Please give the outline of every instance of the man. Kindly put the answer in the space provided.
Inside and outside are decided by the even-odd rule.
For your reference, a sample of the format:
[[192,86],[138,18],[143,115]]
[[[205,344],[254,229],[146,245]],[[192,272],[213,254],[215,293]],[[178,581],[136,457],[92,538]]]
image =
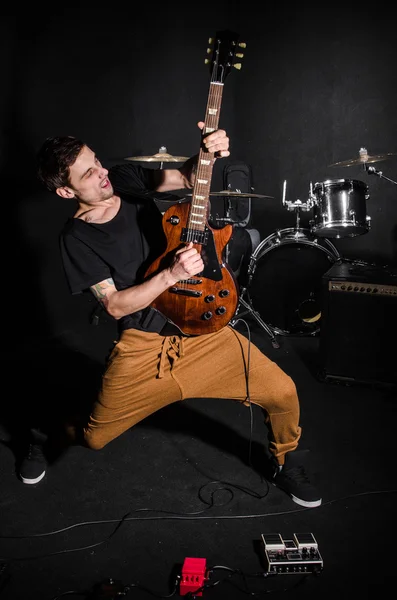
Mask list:
[[[172,322],[149,306],[166,290],[203,272],[203,259],[191,242],[174,251],[172,260],[150,277],[146,277],[148,267],[159,254],[164,235],[160,213],[151,194],[193,188],[198,157],[192,157],[179,169],[153,170],[125,164],[113,167],[109,172],[85,143],[73,137],[47,138],[38,154],[40,179],[47,188],[62,198],[77,200],[77,210],[73,217],[68,220],[61,234],[61,252],[66,275],[72,295],[89,289],[105,310],[119,322],[119,338],[113,349],[103,376],[101,390],[86,424],[73,430],[73,435],[84,446],[98,450],[148,416],[169,404],[188,398],[208,397],[229,399],[246,404],[255,403],[263,409],[269,432],[269,451],[274,462],[272,482],[289,494],[296,503],[308,507],[320,506],[322,498],[308,479],[297,448],[301,435],[299,420],[299,404],[295,384],[284,372],[245,337],[228,325],[215,332],[189,336],[174,327]],[[229,156],[229,140],[224,130],[202,133],[202,149],[212,159]],[[24,461],[34,480],[43,476],[44,466],[37,461]],[[20,474],[25,483],[30,483],[29,478]],[[203,130],[204,122],[197,125]]]

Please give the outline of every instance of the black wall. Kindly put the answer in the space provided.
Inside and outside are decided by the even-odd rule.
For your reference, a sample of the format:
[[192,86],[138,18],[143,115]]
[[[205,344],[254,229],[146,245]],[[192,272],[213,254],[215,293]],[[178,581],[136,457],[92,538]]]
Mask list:
[[[358,4],[334,5],[323,12],[312,7],[280,11],[277,18],[267,18],[265,24],[256,19],[247,22],[248,45],[242,84],[236,91],[236,132],[239,156],[252,164],[256,181],[256,192],[276,196],[276,201],[257,201],[254,205],[254,219],[264,238],[276,229],[295,225],[295,212],[286,213],[281,203],[283,181],[287,180],[287,200],[307,201],[311,183],[340,179],[358,180],[368,184],[370,197],[365,208],[371,219],[371,231],[359,237],[335,240],[335,245],[344,256],[397,264],[397,185],[366,172],[362,166],[328,167],[335,163],[359,157],[359,148],[366,147],[370,155],[397,152],[397,70],[394,65],[397,48],[395,25],[381,5],[369,12],[364,12]],[[397,155],[372,165],[397,182]],[[302,225],[307,224],[312,215],[302,212]]]
[[[108,166],[130,155],[154,154],[164,144],[173,155],[192,155],[198,151],[199,133],[195,123],[204,116],[210,74],[204,64],[208,38],[220,29],[233,29],[247,45],[241,71],[233,70],[225,82],[220,125],[228,130],[231,140],[231,158],[216,163],[212,191],[222,190],[222,171],[227,162],[244,161],[252,167],[256,194],[272,195],[274,199],[253,199],[253,223],[263,239],[277,230],[295,226],[295,213],[287,211],[281,203],[283,181],[287,179],[287,200],[307,201],[310,184],[331,179],[361,180],[368,184],[370,195],[366,209],[372,220],[371,231],[361,236],[333,241],[340,252],[348,257],[395,265],[397,261],[397,186],[356,166],[345,168],[328,167],[333,163],[358,157],[359,148],[365,146],[371,155],[397,152],[397,87],[395,23],[380,6],[365,14],[360,4],[330,6],[327,13],[305,8],[265,7],[251,3],[218,2],[197,9],[178,2],[163,7],[152,4],[80,11],[70,10],[57,15],[26,14],[2,17],[3,91],[0,104],[3,122],[0,150],[7,234],[15,241],[6,259],[14,296],[14,311],[31,315],[30,332],[57,334],[85,317],[86,308],[79,309],[66,288],[58,253],[57,237],[65,217],[73,213],[74,205],[42,191],[35,182],[34,154],[46,136],[70,134],[84,138]],[[396,182],[397,178],[397,155],[373,165]],[[302,213],[302,227],[306,227],[311,214]]]

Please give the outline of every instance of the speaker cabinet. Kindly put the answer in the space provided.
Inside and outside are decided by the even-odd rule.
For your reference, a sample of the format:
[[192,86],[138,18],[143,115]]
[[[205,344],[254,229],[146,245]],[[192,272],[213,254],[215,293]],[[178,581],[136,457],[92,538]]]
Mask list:
[[347,383],[361,383],[397,387],[397,269],[343,261],[338,261],[322,276],[322,314],[319,346],[320,350],[320,378],[326,381],[334,380]]

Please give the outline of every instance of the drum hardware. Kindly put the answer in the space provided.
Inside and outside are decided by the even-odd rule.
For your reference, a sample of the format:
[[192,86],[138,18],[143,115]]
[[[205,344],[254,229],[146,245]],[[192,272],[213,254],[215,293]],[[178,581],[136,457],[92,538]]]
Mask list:
[[[247,287],[241,287],[237,308],[235,314],[229,324],[234,327],[240,318],[248,314],[252,315],[260,325],[268,334],[271,340],[272,346],[278,350],[280,346],[272,330],[262,319],[259,313],[254,308],[251,301]],[[226,209],[226,217],[223,219],[216,219],[217,221],[228,222],[234,222],[229,218],[231,207],[230,200],[227,200]],[[237,196],[251,197],[251,195],[228,191],[228,193],[224,194],[226,198],[231,196],[236,197]],[[248,275],[249,279],[248,286],[251,279],[251,264],[252,256],[251,254],[248,270]],[[229,256],[228,249],[228,244],[226,250],[226,262]],[[239,311],[242,305],[246,310],[242,312]],[[248,302],[243,298],[247,295]],[[262,197],[266,197],[273,198],[269,196],[259,196]],[[254,197],[258,197],[258,195],[254,195]]]
[[[248,193],[242,193],[238,190],[233,191],[231,190],[224,190],[220,192],[210,193],[210,196],[224,196],[224,210],[225,216],[223,217],[216,216],[209,219],[222,225],[228,224],[235,225],[244,225],[244,220],[236,220],[231,217],[233,209],[232,199],[247,198],[255,197],[256,198],[272,198],[274,197]],[[230,239],[225,248],[225,262],[229,264],[230,254]]]
[[[210,192],[210,197],[224,197],[224,205],[225,217],[220,217],[216,216],[214,220],[221,223],[229,224],[238,225],[242,223],[242,221],[234,220],[231,218],[232,208],[233,208],[231,199],[250,198],[263,198],[274,199],[274,197],[270,196],[252,193],[249,192],[243,193],[238,190],[233,191],[231,190],[224,190],[220,192]],[[192,194],[187,194],[187,196],[192,196]]]
[[[209,195],[211,197],[218,197],[233,198],[237,199],[244,198],[249,198],[274,199],[273,196],[258,194],[250,193],[243,193],[236,191],[231,191],[226,190],[218,192],[210,192]],[[185,194],[187,197],[192,196],[192,193]]]
[[[260,315],[255,309],[253,305],[249,294],[248,287],[242,287],[240,293],[237,309],[233,318],[230,322],[230,325],[234,327],[237,323],[239,319],[248,314],[255,318],[261,327],[266,331],[269,336],[271,340],[272,345],[275,349],[279,349],[280,345],[275,337],[275,333],[272,328],[267,325],[263,320]],[[242,312],[239,310],[242,305],[246,310]],[[248,301],[243,298],[246,294]],[[249,276],[251,279],[251,275],[249,272]]]
[[351,159],[331,164],[329,167],[347,167],[370,163],[378,162],[390,159],[392,156],[396,156],[397,153],[389,153],[369,156],[366,148],[360,148],[359,153],[359,158]]
[[247,192],[244,193],[237,191],[224,190],[219,192],[210,192],[210,196],[214,197],[237,198],[237,199],[242,198],[263,198],[274,199],[273,196],[251,193]]
[[380,171],[373,167],[367,165],[370,163],[378,162],[390,159],[392,157],[397,155],[397,153],[390,153],[375,155],[368,155],[368,151],[365,147],[361,147],[359,151],[359,158],[340,162],[329,165],[331,167],[348,167],[358,165],[363,165],[365,171],[369,174],[374,174],[381,178],[385,179],[394,184],[397,185],[397,182],[383,175],[382,171]]
[[368,186],[363,181],[344,179],[338,179],[315,183],[310,182],[309,196],[305,204],[299,200],[292,202],[286,200],[286,182],[284,180],[282,205],[288,210],[296,210],[296,231],[300,230],[300,211],[313,211],[313,218],[308,222],[312,235],[330,238],[355,237],[368,232],[371,225],[371,218],[366,213],[366,202],[369,198]]
[[[284,181],[282,204],[290,211],[296,211],[296,227],[277,230],[260,243],[251,256],[248,271],[248,285],[241,289],[238,307],[231,323],[233,325],[237,322],[238,318],[250,313],[270,336],[273,347],[280,348],[275,335],[318,335],[321,316],[321,278],[334,262],[341,259],[339,252],[329,239],[323,238],[318,239],[311,230],[300,228],[300,211],[311,211],[314,204],[313,195],[304,203],[298,199],[294,203],[286,200],[286,181]],[[266,268],[270,266],[267,258],[272,255],[279,258],[279,263],[266,274]],[[258,286],[258,272],[265,277],[269,274],[272,279],[269,286],[265,280],[263,286]],[[308,253],[314,253],[314,256],[309,256],[309,263],[301,265],[297,263],[308,258]],[[277,285],[285,286],[279,298],[277,295]],[[263,315],[254,307],[261,306]],[[268,313],[267,323],[262,317]],[[246,310],[241,312],[241,306]]]
[[365,163],[365,169],[367,173],[376,175],[381,178],[385,179],[390,182],[396,185],[397,185],[397,182],[388,177],[387,177],[384,175],[383,175],[382,171],[378,171],[378,170],[371,166],[367,166]]
[[301,233],[300,224],[300,212],[302,211],[307,212],[313,209],[313,199],[310,195],[308,200],[304,204],[299,198],[295,202],[287,201],[286,198],[286,194],[287,182],[285,179],[283,185],[282,201],[282,205],[289,211],[296,211],[296,221],[295,225],[296,237],[299,237]]

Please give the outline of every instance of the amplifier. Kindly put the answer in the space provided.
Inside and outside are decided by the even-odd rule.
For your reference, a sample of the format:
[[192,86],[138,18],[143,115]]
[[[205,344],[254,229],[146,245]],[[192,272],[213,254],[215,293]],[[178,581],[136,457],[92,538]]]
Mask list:
[[342,260],[334,264],[322,277],[322,301],[320,340],[320,378],[326,381],[335,380],[348,383],[359,383],[392,386],[397,386],[397,367],[394,347],[397,342],[397,271],[387,267],[381,267],[364,263],[347,262]]
[[312,533],[293,533],[293,539],[288,540],[284,540],[279,533],[261,534],[267,566],[267,573],[284,574],[303,574],[318,573],[322,571],[323,567],[323,560],[319,552],[317,542]]

